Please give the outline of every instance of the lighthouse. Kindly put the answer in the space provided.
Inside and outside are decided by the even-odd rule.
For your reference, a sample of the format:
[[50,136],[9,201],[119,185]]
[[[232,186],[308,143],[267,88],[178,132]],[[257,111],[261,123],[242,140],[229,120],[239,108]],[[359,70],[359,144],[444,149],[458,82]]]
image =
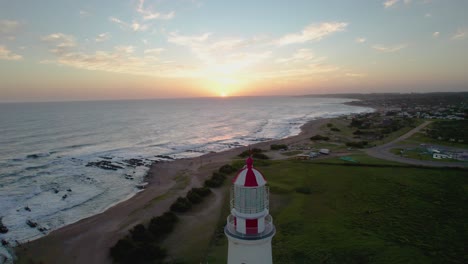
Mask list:
[[269,189],[266,185],[266,181],[263,175],[253,167],[253,160],[250,156],[246,161],[246,165],[239,171],[233,182],[230,201],[231,209],[231,213],[227,218],[227,223],[224,230],[229,241],[228,252],[228,264],[267,264],[272,263],[272,252],[271,241],[276,232],[271,215],[269,213]]

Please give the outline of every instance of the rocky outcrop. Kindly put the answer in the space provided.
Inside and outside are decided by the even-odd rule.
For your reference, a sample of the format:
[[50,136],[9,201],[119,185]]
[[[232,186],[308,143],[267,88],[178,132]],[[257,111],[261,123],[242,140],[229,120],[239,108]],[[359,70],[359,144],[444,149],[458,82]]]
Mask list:
[[3,234],[8,232],[9,231],[7,227],[2,223],[2,219],[0,216],[0,233],[1,233]]
[[124,169],[124,167],[117,165],[113,164],[111,161],[105,160],[100,160],[102,161],[91,162],[87,162],[89,163],[85,166],[88,167],[96,167],[107,170],[113,170]]

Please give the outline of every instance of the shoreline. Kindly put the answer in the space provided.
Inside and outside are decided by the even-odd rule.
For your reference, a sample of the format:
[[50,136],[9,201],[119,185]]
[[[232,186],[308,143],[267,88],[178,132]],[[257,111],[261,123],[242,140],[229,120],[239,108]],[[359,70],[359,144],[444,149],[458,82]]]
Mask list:
[[[48,263],[111,263],[108,253],[110,247],[114,245],[116,241],[127,234],[128,229],[139,223],[148,221],[152,217],[160,215],[168,210],[171,203],[180,195],[184,195],[188,189],[202,185],[203,181],[211,175],[212,169],[231,162],[233,158],[250,146],[242,146],[215,153],[209,153],[198,157],[178,159],[173,161],[153,163],[145,178],[148,184],[145,190],[136,194],[130,198],[112,206],[103,212],[80,220],[53,231],[47,235],[14,248],[15,252],[21,263],[26,263],[30,260]],[[289,145],[307,140],[316,133],[318,128],[333,118],[321,118],[306,122],[301,128],[301,132],[297,135],[285,138],[261,142],[253,144],[250,147],[265,148],[272,144],[284,144]],[[186,175],[188,182],[186,186],[178,186],[177,177],[181,175]]]

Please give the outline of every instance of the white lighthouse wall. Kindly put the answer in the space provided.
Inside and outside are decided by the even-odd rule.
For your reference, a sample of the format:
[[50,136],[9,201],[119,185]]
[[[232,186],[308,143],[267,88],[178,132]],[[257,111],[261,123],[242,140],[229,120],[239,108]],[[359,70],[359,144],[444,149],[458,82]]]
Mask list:
[[236,231],[241,233],[246,234],[246,223],[245,219],[238,217],[236,219]]
[[228,264],[273,264],[272,258],[271,237],[266,239],[249,241],[235,239],[231,237],[228,237],[229,241],[228,256]]
[[258,219],[258,233],[262,233],[265,229],[265,219],[264,221],[265,217],[263,215],[262,217]]

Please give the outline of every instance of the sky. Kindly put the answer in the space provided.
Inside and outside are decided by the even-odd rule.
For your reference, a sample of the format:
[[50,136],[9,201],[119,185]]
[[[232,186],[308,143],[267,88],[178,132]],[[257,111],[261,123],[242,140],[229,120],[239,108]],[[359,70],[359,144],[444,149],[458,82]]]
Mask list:
[[198,0],[103,0],[99,1],[47,0],[36,1],[14,0],[0,0],[0,102],[166,98],[179,97],[287,95],[339,93],[421,92],[468,91],[468,0],[267,0],[246,1]]

